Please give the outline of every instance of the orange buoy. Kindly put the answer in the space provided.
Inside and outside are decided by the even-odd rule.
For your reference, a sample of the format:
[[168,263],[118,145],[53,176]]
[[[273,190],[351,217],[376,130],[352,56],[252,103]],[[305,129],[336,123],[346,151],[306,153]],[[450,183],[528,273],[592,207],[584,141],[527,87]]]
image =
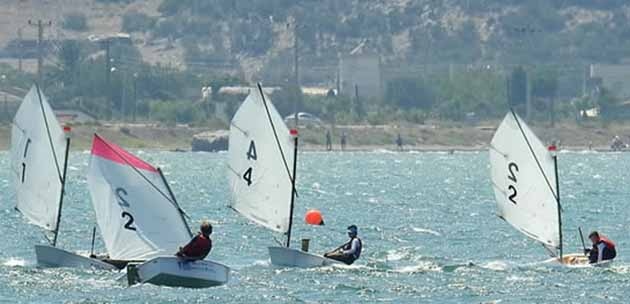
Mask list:
[[307,224],[314,225],[324,225],[324,221],[322,215],[320,211],[315,209],[311,209],[306,212],[305,217],[305,221]]

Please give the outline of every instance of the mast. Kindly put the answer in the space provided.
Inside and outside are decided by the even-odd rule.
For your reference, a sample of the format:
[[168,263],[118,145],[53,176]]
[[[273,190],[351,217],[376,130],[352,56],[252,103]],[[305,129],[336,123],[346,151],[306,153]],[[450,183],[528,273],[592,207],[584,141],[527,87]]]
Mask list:
[[289,169],[286,159],[284,151],[282,149],[275,126],[272,119],[265,97],[262,87],[261,83],[257,83],[258,90],[259,92],[265,108],[266,113],[274,135],[275,141],[279,150],[281,156],[283,161],[284,166],[286,170],[290,182],[293,182],[292,176]]
[[559,230],[559,253],[560,261],[562,264],[563,250],[563,243],[562,224],[561,209],[560,194],[559,179],[558,168],[557,153],[557,148],[554,144],[549,147],[549,151],[551,152],[554,165],[554,170],[556,182],[556,198],[558,218]]
[[292,129],[290,132],[293,137],[294,141],[294,159],[292,171],[292,176],[291,183],[292,181],[291,199],[289,219],[289,224],[287,234],[286,248],[290,248],[290,240],[293,221],[294,205],[296,193],[296,175],[297,167],[298,145],[298,133],[297,129]]
[[157,170],[162,180],[168,191],[173,203],[177,209],[180,216],[187,229],[190,236],[192,236],[192,232],[185,218],[185,214],[183,210],[180,207],[171,188],[164,175],[161,169],[158,166]]
[[294,137],[294,152],[293,173],[290,172],[286,158],[283,150],[280,143],[277,132],[270,113],[261,84],[259,82],[257,86],[270,124],[274,135],[275,140],[277,145],[290,181],[292,185],[291,190],[291,199],[289,219],[289,223],[288,228],[286,233],[287,237],[286,246],[289,247],[290,245],[290,238],[293,218],[294,204],[295,198],[297,194],[295,185],[296,181],[295,174],[296,174],[297,164],[298,138],[298,133],[297,129],[290,130],[290,134]]
[[63,168],[61,184],[61,191],[59,200],[59,204],[56,223],[54,231],[54,235],[52,245],[55,248],[58,236],[62,210],[64,196],[65,192],[65,188],[67,171],[67,167],[69,154],[70,144],[71,140],[70,135],[71,128],[68,126],[64,126],[64,131],[66,135],[66,147]]

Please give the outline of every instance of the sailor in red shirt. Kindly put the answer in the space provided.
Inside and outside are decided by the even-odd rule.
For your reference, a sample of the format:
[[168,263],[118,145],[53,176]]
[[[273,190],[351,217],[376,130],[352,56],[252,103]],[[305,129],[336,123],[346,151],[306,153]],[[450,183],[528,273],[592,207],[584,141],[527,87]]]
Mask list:
[[176,256],[190,260],[203,260],[210,252],[212,248],[212,240],[209,238],[212,233],[212,225],[206,221],[203,221],[200,227],[200,231],[198,235],[193,238],[187,245],[182,248],[176,253]]

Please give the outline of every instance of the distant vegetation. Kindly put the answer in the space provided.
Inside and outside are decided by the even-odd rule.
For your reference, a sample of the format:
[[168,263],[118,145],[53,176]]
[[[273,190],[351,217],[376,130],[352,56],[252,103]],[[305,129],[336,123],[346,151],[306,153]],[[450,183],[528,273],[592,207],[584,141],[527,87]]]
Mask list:
[[[612,91],[605,89],[583,96],[581,67],[590,63],[620,63],[630,59],[630,16],[627,1],[566,0],[562,1],[471,0],[420,1],[256,0],[161,0],[158,9],[159,17],[134,9],[127,10],[122,17],[122,32],[139,33],[147,46],[157,40],[164,41],[181,49],[188,69],[177,69],[169,65],[145,63],[137,46],[118,44],[112,46],[111,71],[107,71],[102,44],[67,40],[61,44],[54,64],[47,65],[45,86],[54,103],[61,107],[79,107],[101,118],[109,119],[148,119],[166,122],[206,124],[215,118],[215,109],[223,108],[229,118],[243,97],[217,94],[219,87],[246,83],[244,77],[222,75],[214,72],[213,65],[243,65],[247,58],[260,59],[261,67],[254,77],[269,85],[279,85],[284,88],[271,96],[283,116],[292,113],[296,102],[299,110],[311,112],[329,122],[375,124],[404,121],[421,123],[428,119],[466,121],[470,119],[494,119],[503,115],[510,105],[523,111],[529,90],[535,119],[576,119],[579,111],[597,106],[601,108],[603,117],[613,119],[620,100]],[[340,55],[347,54],[361,43],[365,43],[367,51],[381,55],[383,66],[457,65],[455,72],[444,69],[431,73],[418,72],[387,78],[382,87],[383,98],[344,96],[305,96],[292,84],[292,31],[298,35],[302,68],[336,65]],[[63,28],[84,32],[88,28],[87,18],[81,12],[65,15]],[[140,0],[95,0],[112,5],[123,5]],[[215,92],[208,98],[201,98],[201,89],[210,85]],[[9,71],[11,79],[24,79],[28,76]],[[303,76],[303,82],[322,83]]]
[[[306,52],[315,57],[335,56],[339,52],[347,52],[355,46],[358,39],[369,38],[379,52],[388,55],[394,52],[393,37],[403,34],[408,35],[412,47],[403,55],[406,61],[468,63],[491,60],[510,63],[527,62],[617,62],[630,55],[630,18],[621,7],[627,5],[626,1],[601,1],[579,0],[553,1],[537,0],[531,1],[491,0],[411,1],[401,7],[398,1],[274,0],[225,1],[221,0],[163,0],[158,9],[168,27],[169,35],[176,39],[193,37],[201,44],[216,44],[227,33],[220,28],[227,26],[230,37],[232,54],[262,55],[271,48],[274,39],[273,28],[295,20],[298,24],[297,31]],[[151,29],[161,35],[165,34],[164,27]],[[584,10],[582,14],[574,14],[579,10]]]

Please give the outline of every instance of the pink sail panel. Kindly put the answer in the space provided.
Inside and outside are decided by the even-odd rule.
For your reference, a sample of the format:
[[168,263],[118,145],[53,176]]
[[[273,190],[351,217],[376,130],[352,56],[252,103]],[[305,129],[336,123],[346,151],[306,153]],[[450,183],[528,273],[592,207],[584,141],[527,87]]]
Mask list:
[[91,154],[100,157],[120,164],[127,165],[140,169],[153,172],[157,172],[157,169],[148,163],[128,152],[115,144],[112,143],[105,140],[98,135],[94,134],[93,144]]

